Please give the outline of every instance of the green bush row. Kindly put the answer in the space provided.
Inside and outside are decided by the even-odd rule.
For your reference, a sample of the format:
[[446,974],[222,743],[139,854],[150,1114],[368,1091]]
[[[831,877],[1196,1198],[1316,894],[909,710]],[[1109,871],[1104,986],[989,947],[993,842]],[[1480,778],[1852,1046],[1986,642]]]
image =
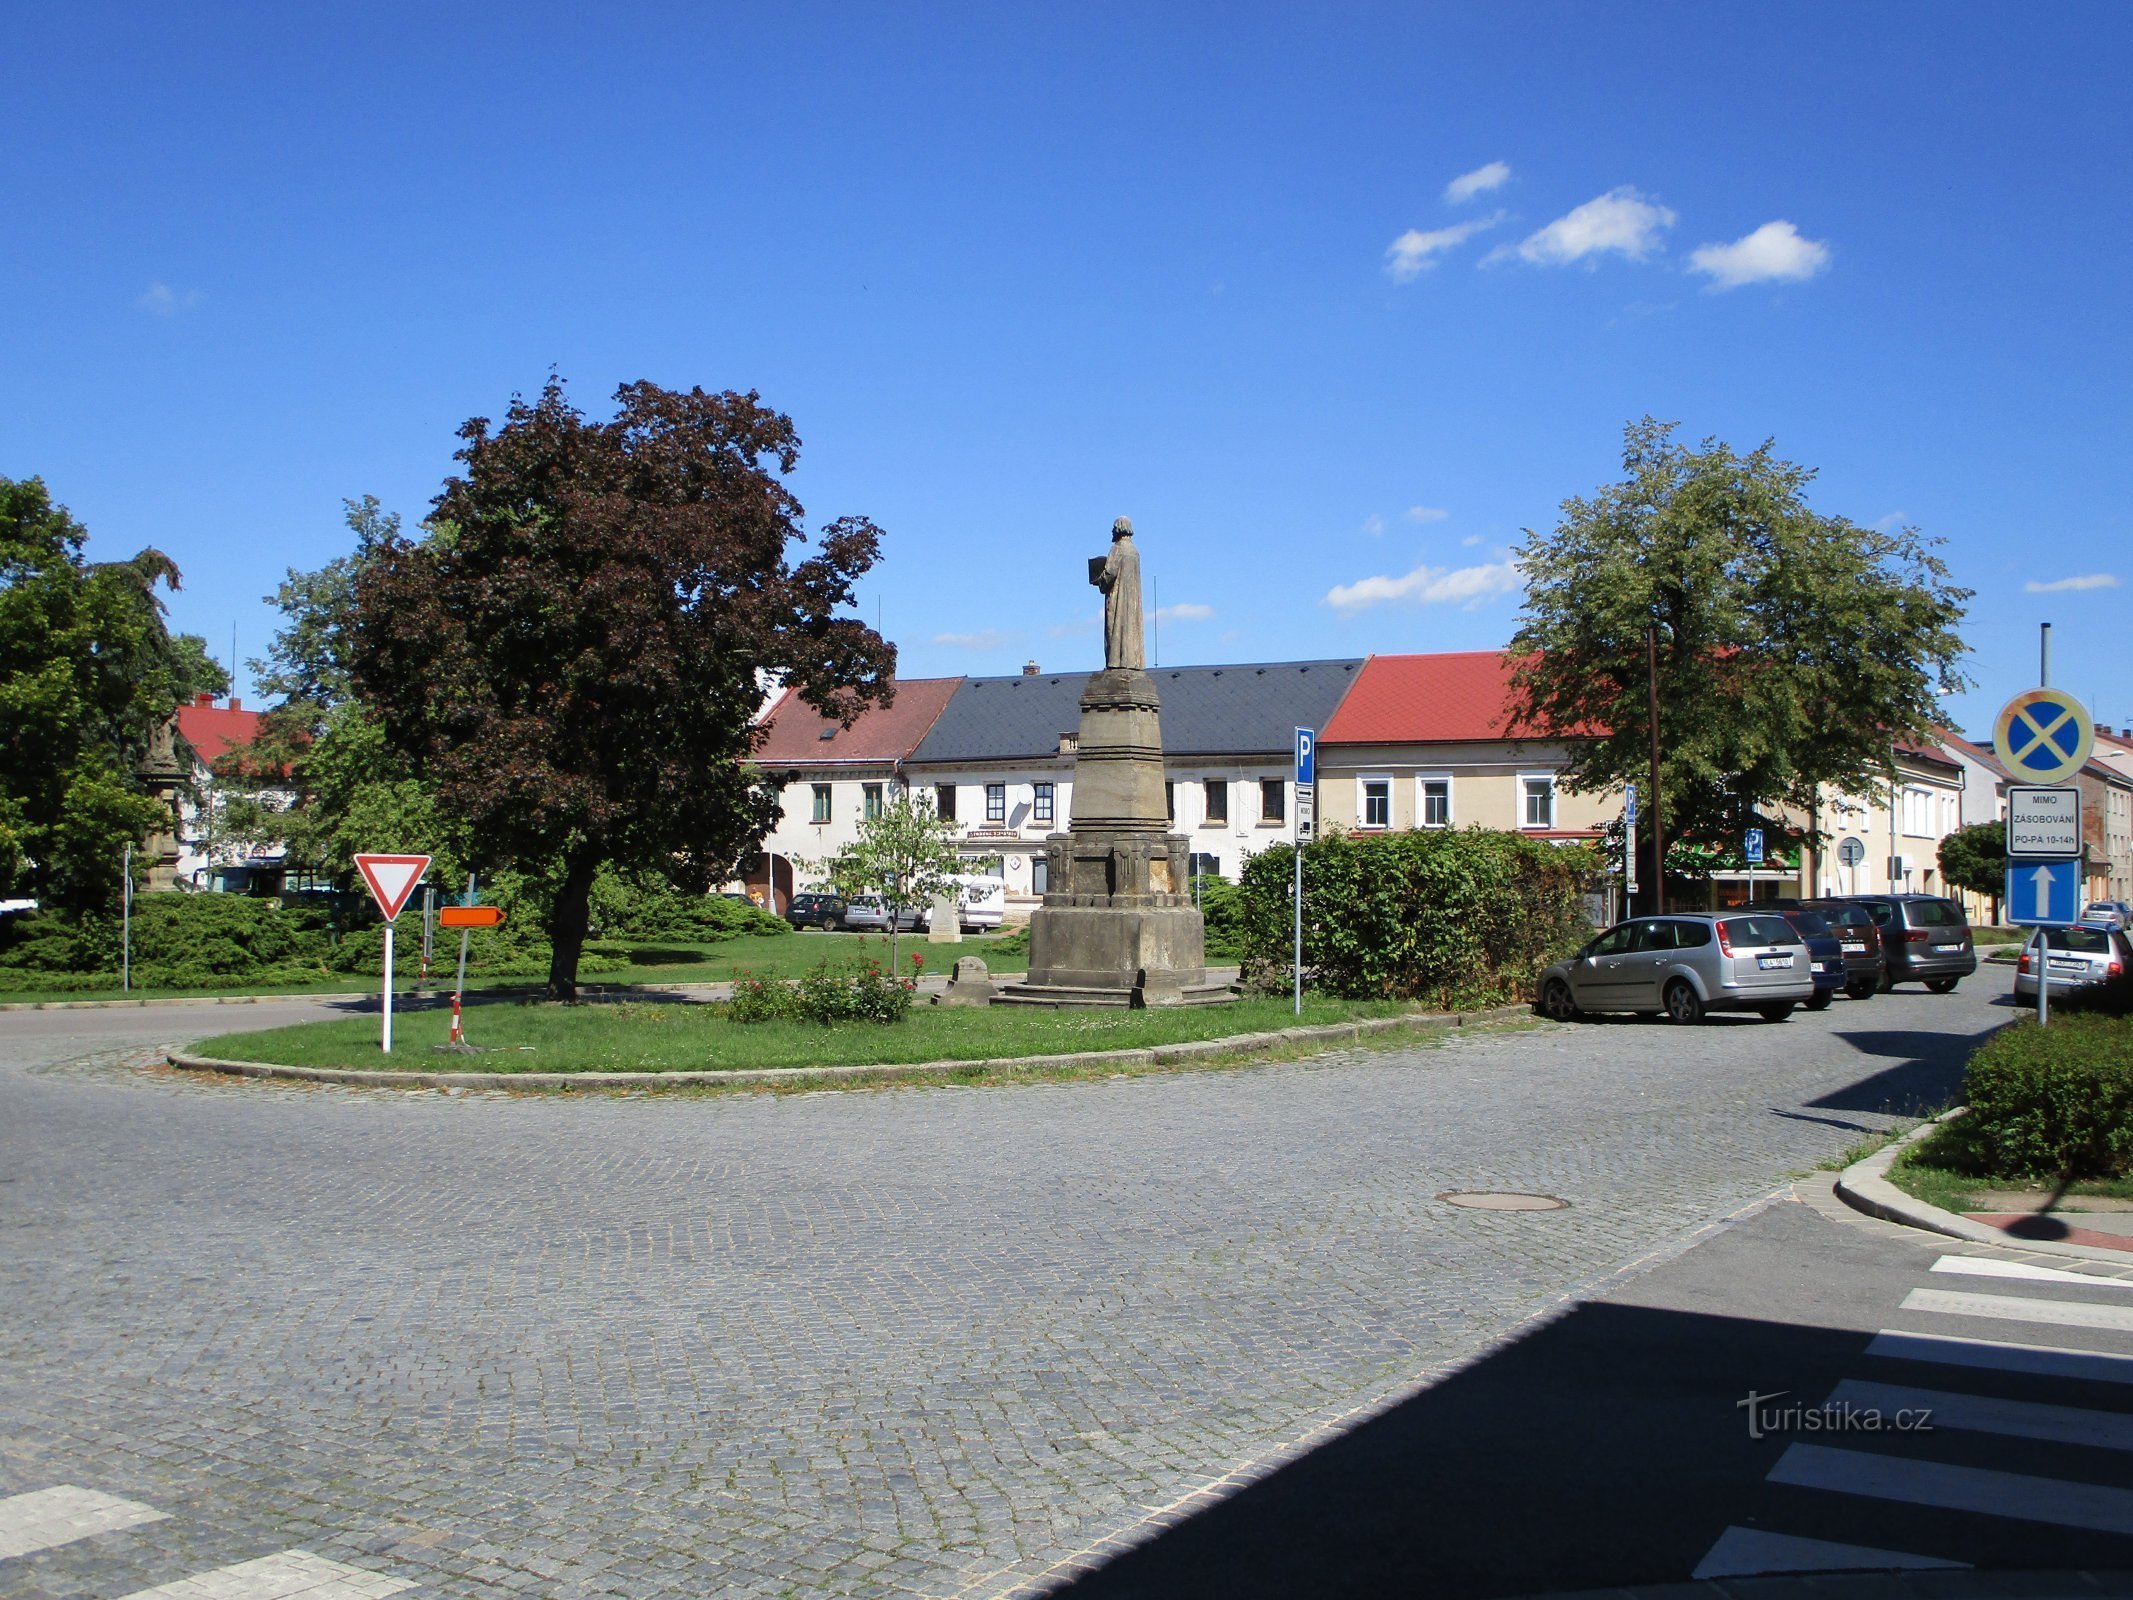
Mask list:
[[[1304,847],[1304,968],[1311,987],[1341,998],[1423,1000],[1450,1008],[1530,999],[1539,972],[1591,935],[1583,898],[1595,864],[1589,851],[1502,832],[1471,828],[1326,836]],[[1258,987],[1285,987],[1292,954],[1294,850],[1281,844],[1254,856],[1243,873],[1239,946],[1245,981]]]
[[1980,1176],[2010,1178],[2106,1178],[2133,1173],[2133,1020],[2086,995],[2079,1004],[2055,1004],[2052,1020],[2044,1029],[2025,1018],[1997,1032],[1972,1055],[1965,1072],[1964,1095],[1969,1114],[1932,1142],[1931,1159]]

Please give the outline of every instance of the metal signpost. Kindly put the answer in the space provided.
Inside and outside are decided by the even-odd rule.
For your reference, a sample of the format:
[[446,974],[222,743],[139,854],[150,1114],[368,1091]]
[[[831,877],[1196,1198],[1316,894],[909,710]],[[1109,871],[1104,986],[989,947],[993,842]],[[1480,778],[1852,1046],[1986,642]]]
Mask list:
[[133,847],[129,842],[124,848],[122,860],[122,991],[130,993],[130,915],[133,896],[131,866]]
[[2037,1011],[2040,1027],[2048,1021],[2049,970],[2047,928],[2077,924],[2082,880],[2081,808],[2077,789],[2061,786],[2087,763],[2094,747],[2094,730],[2085,707],[2074,696],[2050,688],[2050,624],[2040,629],[2040,679],[2045,686],[2016,695],[2002,709],[1995,723],[1994,748],[2005,768],[2021,782],[2009,788],[2005,901],[2011,923],[2036,928],[2031,954],[2037,985]]
[[1303,849],[1315,835],[1315,729],[1296,728],[1295,733],[1295,874],[1293,895],[1294,939],[1292,980],[1294,1013],[1300,1016],[1301,1008],[1303,949]]
[[2005,902],[2010,922],[2037,930],[2030,952],[2037,983],[2037,1012],[2040,1026],[2048,1021],[2048,929],[2078,925],[2082,863],[2078,860],[2010,860],[2006,865]]
[[465,900],[460,906],[445,906],[439,914],[439,925],[447,929],[458,928],[461,934],[456,981],[452,999],[452,1017],[448,1043],[455,1047],[465,1048],[462,1019],[462,1001],[470,931],[475,928],[494,928],[502,925],[506,915],[501,907],[475,905],[476,874],[470,871]]
[[1743,851],[1748,867],[1748,903],[1752,908],[1756,895],[1756,868],[1764,861],[1764,834],[1761,828],[1751,828],[1744,831]]
[[1624,887],[1625,901],[1622,913],[1626,917],[1632,914],[1630,900],[1638,891],[1636,835],[1637,813],[1637,791],[1635,785],[1626,785],[1624,817]]
[[381,1051],[389,1053],[392,1047],[392,1003],[394,964],[394,924],[432,861],[429,855],[356,854],[353,859],[384,918]]
[[1837,853],[1840,863],[1848,869],[1851,881],[1849,886],[1853,892],[1857,892],[1857,869],[1865,857],[1865,846],[1863,841],[1855,837],[1848,837],[1840,842]]

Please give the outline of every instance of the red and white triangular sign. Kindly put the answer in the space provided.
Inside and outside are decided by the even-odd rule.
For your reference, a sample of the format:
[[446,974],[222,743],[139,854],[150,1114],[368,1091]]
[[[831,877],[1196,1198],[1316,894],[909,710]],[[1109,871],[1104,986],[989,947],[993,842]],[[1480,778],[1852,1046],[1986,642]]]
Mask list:
[[396,920],[415,887],[430,866],[432,858],[428,855],[358,854],[353,858],[388,923]]

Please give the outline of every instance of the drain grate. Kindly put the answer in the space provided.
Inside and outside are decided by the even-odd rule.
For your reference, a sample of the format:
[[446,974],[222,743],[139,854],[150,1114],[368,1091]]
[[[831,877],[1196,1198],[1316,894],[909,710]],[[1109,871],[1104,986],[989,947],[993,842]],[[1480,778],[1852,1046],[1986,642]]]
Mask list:
[[1463,1208],[1496,1211],[1549,1211],[1568,1208],[1568,1202],[1557,1197],[1537,1193],[1474,1191],[1446,1191],[1435,1196],[1440,1201]]

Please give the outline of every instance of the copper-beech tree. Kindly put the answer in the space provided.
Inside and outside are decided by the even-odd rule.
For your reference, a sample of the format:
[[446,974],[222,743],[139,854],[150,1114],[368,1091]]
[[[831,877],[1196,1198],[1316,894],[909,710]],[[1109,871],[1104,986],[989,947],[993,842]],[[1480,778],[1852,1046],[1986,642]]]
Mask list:
[[822,527],[801,560],[803,509],[780,480],[795,467],[800,443],[790,420],[749,394],[672,391],[642,382],[619,388],[611,420],[588,420],[552,378],[534,403],[515,398],[500,428],[478,417],[460,429],[462,473],[447,480],[423,539],[386,536],[356,575],[351,663],[354,686],[389,739],[435,787],[442,805],[468,822],[481,858],[554,876],[549,998],[574,1000],[591,886],[601,862],[656,868],[681,881],[707,886],[770,829],[777,803],[750,766],[766,675],[775,673],[824,714],[846,722],[893,695],[894,648],[849,615],[853,581],[877,560],[881,530],[862,517]]

